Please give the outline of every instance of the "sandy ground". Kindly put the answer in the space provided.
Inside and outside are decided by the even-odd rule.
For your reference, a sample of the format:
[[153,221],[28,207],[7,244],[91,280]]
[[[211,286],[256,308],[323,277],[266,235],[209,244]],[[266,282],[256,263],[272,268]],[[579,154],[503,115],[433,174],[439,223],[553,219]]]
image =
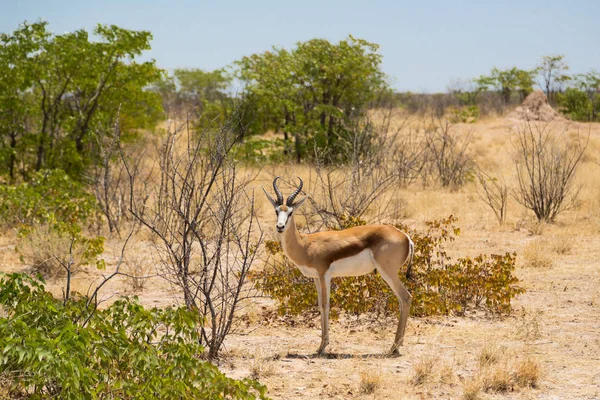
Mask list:
[[[427,220],[457,214],[462,233],[448,251],[453,255],[470,255],[516,251],[518,255],[518,267],[516,272],[527,292],[515,299],[513,315],[500,319],[477,313],[462,317],[409,318],[404,346],[399,357],[389,358],[382,355],[391,345],[396,324],[395,319],[375,320],[369,317],[344,317],[332,322],[328,357],[317,357],[315,353],[320,341],[319,317],[296,322],[274,316],[275,303],[268,299],[257,299],[250,305],[244,334],[229,336],[219,367],[233,378],[256,377],[269,388],[269,396],[275,399],[348,399],[447,399],[466,398],[515,399],[600,399],[600,185],[596,151],[600,142],[600,123],[590,127],[591,144],[578,178],[583,187],[579,207],[561,215],[555,224],[538,227],[523,208],[511,200],[507,224],[499,226],[492,213],[478,197],[472,183],[457,191],[415,187],[401,192],[409,210],[405,223],[417,227]],[[469,389],[483,372],[478,360],[483,352],[496,349],[501,353],[498,368],[503,365],[511,371],[520,362],[529,358],[541,367],[540,378],[535,388],[513,386],[504,392],[485,392],[477,389],[473,398],[468,396]],[[510,145],[506,124],[495,120],[461,128],[475,130],[473,148],[477,158],[503,163],[509,156],[503,153]],[[118,278],[108,284],[101,294],[107,299],[119,294],[137,294],[145,306],[165,306],[180,302],[179,293],[161,278],[150,279],[141,292],[134,293],[128,280]],[[9,232],[0,237],[0,270],[7,272],[28,269],[19,260],[13,235]],[[158,261],[147,238],[139,237],[134,242],[129,253],[145,264],[145,273],[153,273]],[[100,279],[103,272],[85,266],[76,278],[75,290],[85,293],[91,282]],[[551,266],[536,267],[524,255],[533,242],[539,244],[537,252],[551,259]],[[106,247],[107,272],[114,267],[120,248],[120,240],[110,239]],[[258,211],[269,238],[274,238],[272,212],[265,206]],[[415,373],[428,364],[431,368],[421,383],[415,384]],[[60,296],[63,281],[50,281],[47,287]],[[268,182],[273,167],[268,167],[257,186]],[[372,393],[360,386],[368,381],[375,381]],[[565,248],[557,252],[554,243],[562,243]]]

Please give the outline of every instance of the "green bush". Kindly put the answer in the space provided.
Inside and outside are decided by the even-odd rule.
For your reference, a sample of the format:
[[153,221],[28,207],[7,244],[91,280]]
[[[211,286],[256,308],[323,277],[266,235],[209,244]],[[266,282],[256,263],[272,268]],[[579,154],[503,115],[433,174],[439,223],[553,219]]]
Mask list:
[[[463,315],[468,309],[481,309],[492,314],[506,314],[511,312],[511,299],[525,290],[518,286],[519,281],[513,274],[517,254],[509,253],[502,255],[480,255],[474,258],[465,257],[452,260],[444,248],[461,232],[454,224],[457,218],[450,216],[449,218],[427,222],[427,228],[423,233],[401,225],[396,226],[410,235],[415,245],[411,281],[405,278],[404,273],[400,273],[400,277],[413,297],[411,313],[417,316],[444,314]],[[284,256],[280,244],[272,241],[266,244],[267,252],[273,256],[263,271],[254,274],[252,278],[257,287],[271,297],[279,301],[279,312],[294,314],[316,311],[317,295],[313,280],[305,277]],[[331,295],[332,317],[335,318],[340,309],[356,315],[371,311],[379,315],[389,315],[398,312],[397,298],[376,271],[360,277],[333,278]],[[365,224],[360,219],[348,218],[345,227]]]
[[240,399],[265,398],[266,388],[257,382],[246,379],[240,381],[228,378],[210,363],[200,359],[203,352],[197,327],[201,322],[198,313],[184,308],[147,310],[134,299],[120,299],[104,310],[95,310],[86,306],[88,299],[84,297],[63,303],[44,290],[43,282],[22,274],[3,275],[0,281],[0,303],[4,313],[0,321],[0,382],[12,397],[75,399]]
[[453,107],[450,109],[451,115],[450,119],[449,119],[451,123],[476,123],[480,115],[480,111],[479,107],[475,105],[470,106],[465,106],[458,108]]
[[600,96],[597,96],[590,98],[586,92],[575,88],[567,88],[564,93],[557,93],[557,102],[562,111],[574,121],[591,122],[595,120],[599,120],[600,112]]
[[42,170],[34,174],[30,181],[13,186],[8,185],[4,186],[0,185],[0,218],[6,227],[32,226],[39,224],[50,224],[61,230],[72,230],[92,222],[99,216],[98,210],[94,196],[86,192],[81,184],[73,180],[63,170]]

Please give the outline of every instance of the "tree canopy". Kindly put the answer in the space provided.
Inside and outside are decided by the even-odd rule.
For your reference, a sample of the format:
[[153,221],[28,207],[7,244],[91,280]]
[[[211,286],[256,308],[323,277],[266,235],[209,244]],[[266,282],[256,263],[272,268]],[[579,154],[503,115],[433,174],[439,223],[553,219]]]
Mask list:
[[153,124],[160,113],[159,96],[143,89],[150,83],[158,79],[160,72],[153,61],[136,62],[136,58],[149,49],[152,36],[149,32],[128,30],[112,25],[97,25],[92,34],[99,40],[92,40],[90,33],[83,29],[58,35],[50,33],[46,22],[24,23],[11,34],[0,34],[0,173],[14,180],[19,176],[26,179],[36,170],[60,168],[73,177],[79,180],[89,164],[94,162],[94,155],[103,136],[111,134],[118,115],[121,129],[126,132]]
[[297,160],[310,156],[315,148],[327,148],[327,160],[331,161],[343,157],[346,144],[349,140],[351,122],[364,115],[368,104],[378,92],[387,87],[386,77],[380,68],[382,59],[376,44],[350,36],[336,44],[323,39],[315,39],[299,43],[291,50],[279,48],[246,57],[237,62],[236,76],[243,84],[246,101],[251,104],[258,123],[252,125],[253,132],[272,130],[283,134],[288,152],[294,154]]

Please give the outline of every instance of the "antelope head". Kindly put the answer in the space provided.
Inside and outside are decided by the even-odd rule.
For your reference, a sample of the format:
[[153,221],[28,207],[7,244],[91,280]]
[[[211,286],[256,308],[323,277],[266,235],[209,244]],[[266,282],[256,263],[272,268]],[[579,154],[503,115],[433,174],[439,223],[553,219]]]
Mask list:
[[289,196],[284,205],[283,195],[277,186],[277,182],[280,177],[276,177],[273,182],[273,188],[277,196],[277,200],[273,199],[263,187],[263,191],[274,208],[277,216],[277,223],[276,228],[279,233],[283,233],[287,226],[289,220],[292,215],[294,210],[298,208],[306,200],[307,196],[297,201],[294,200],[301,191],[303,187],[303,183],[302,179],[298,177],[300,183],[296,190]]

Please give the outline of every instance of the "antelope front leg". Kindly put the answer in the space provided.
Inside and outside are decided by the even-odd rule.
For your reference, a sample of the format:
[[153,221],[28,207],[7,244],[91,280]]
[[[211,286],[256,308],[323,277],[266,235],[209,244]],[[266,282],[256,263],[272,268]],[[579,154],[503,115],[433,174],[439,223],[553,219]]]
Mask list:
[[321,325],[322,331],[321,344],[317,352],[318,355],[322,355],[325,353],[325,349],[329,342],[329,310],[330,278],[326,275],[319,278],[315,278],[315,282],[318,295],[318,301],[321,317]]

